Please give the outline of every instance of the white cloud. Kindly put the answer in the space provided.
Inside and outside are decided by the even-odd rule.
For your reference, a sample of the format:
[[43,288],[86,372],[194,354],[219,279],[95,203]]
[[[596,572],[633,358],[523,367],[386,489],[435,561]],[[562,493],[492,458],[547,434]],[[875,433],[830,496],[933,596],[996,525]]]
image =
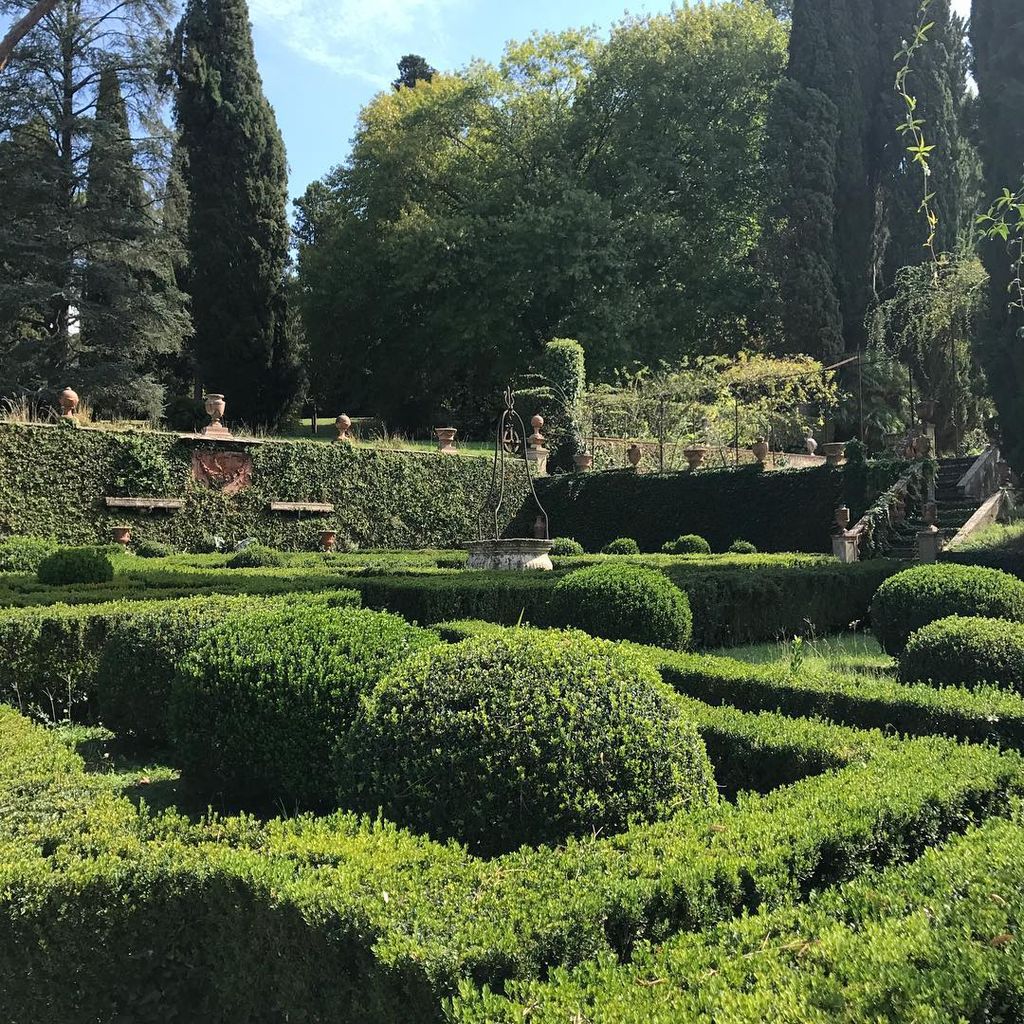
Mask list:
[[250,0],[250,12],[254,25],[274,34],[290,48],[309,60],[341,74],[358,77],[384,88],[394,76],[396,63],[403,54],[410,52],[421,53],[436,64],[444,64],[441,58],[446,42],[444,14],[468,5],[472,0]]

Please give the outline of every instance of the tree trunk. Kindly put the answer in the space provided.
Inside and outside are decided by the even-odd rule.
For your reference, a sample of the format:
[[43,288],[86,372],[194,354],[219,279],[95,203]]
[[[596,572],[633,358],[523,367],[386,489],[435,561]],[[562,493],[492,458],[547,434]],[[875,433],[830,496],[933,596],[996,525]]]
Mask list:
[[0,74],[5,69],[14,50],[21,41],[44,17],[55,9],[60,0],[38,0],[21,19],[16,22],[0,42]]

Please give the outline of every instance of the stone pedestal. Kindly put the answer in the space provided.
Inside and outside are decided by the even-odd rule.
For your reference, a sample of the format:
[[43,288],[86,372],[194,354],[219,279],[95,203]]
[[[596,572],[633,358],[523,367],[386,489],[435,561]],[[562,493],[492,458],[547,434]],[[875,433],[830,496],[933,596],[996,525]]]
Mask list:
[[937,526],[933,524],[918,533],[918,561],[924,564],[933,564],[938,561],[938,557],[942,550],[942,538]]
[[457,450],[454,443],[457,432],[457,428],[445,427],[435,429],[435,433],[437,438],[440,452],[444,454],[456,454]]
[[547,465],[550,453],[547,449],[541,448],[529,448],[526,453],[526,458],[530,461],[532,474],[537,477],[546,475]]
[[832,536],[833,555],[842,563],[853,563],[859,561],[859,535],[845,531]]
[[552,545],[551,540],[516,538],[468,542],[467,547],[469,554],[468,569],[473,570],[500,571],[521,571],[536,570],[549,571],[553,569],[550,553]]

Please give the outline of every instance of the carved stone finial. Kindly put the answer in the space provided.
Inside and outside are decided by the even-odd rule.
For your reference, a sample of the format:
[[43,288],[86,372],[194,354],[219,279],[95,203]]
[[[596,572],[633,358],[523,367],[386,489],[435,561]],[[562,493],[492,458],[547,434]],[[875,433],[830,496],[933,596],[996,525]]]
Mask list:
[[338,433],[337,442],[351,441],[352,437],[351,432],[352,422],[349,416],[343,413],[336,418],[335,425]]

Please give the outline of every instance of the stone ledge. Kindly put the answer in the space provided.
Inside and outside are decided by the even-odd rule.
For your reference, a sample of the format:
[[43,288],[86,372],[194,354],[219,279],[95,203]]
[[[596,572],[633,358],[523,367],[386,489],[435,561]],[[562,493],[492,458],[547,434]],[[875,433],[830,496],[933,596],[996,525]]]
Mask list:
[[328,503],[304,502],[291,502],[271,501],[268,507],[271,512],[290,513],[299,513],[303,512],[325,514],[335,512],[335,505]]
[[105,505],[109,508],[144,510],[179,510],[183,508],[185,503],[183,499],[104,497]]

